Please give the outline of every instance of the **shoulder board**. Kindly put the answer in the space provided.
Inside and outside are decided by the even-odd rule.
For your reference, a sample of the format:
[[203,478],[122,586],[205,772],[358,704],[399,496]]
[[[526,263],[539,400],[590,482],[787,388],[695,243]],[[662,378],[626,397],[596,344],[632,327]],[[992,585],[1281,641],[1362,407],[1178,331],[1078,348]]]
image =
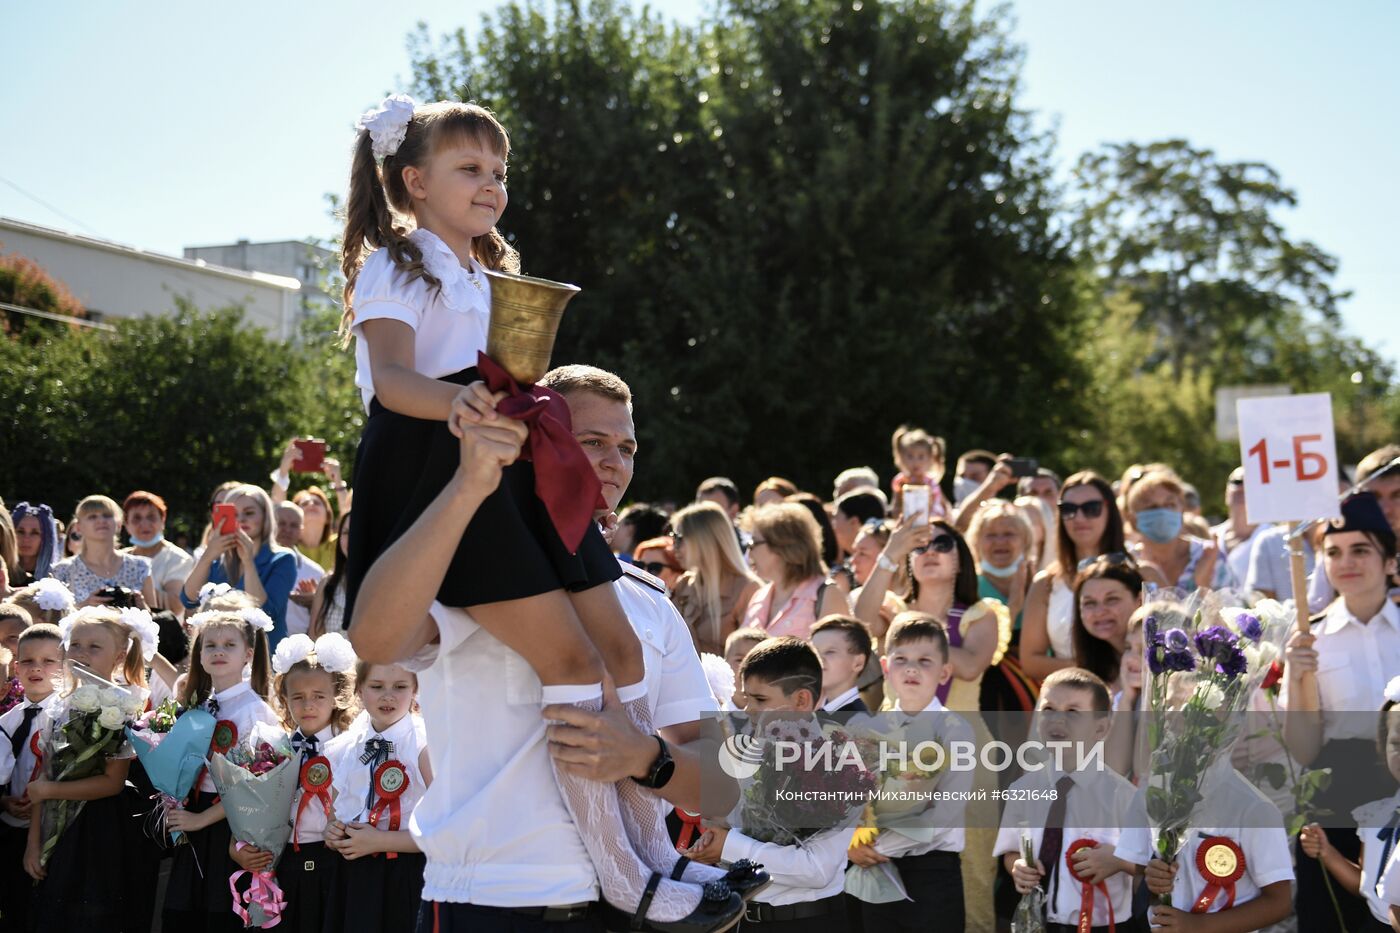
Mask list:
[[669,591],[664,582],[657,577],[629,563],[619,563],[624,574],[644,585],[659,592],[664,596],[669,596]]

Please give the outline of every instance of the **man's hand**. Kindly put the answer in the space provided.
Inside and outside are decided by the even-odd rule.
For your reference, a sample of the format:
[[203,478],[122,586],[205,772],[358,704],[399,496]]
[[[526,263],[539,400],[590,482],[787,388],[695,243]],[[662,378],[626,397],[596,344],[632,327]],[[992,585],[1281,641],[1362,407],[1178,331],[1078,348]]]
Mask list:
[[[528,427],[522,422],[496,415],[494,407],[490,411],[495,420],[474,422],[462,419],[457,434],[461,438],[459,475],[468,487],[484,498],[494,492],[499,485],[503,469],[517,460],[528,435]],[[498,393],[496,399],[504,398],[504,393]],[[458,417],[454,408],[454,419]]]
[[599,712],[589,712],[568,704],[553,704],[544,708],[542,715],[548,721],[557,722],[546,728],[550,754],[566,772],[590,780],[608,783],[632,777],[645,778],[661,750],[655,738],[637,730],[610,681],[604,684],[603,706]]
[[720,861],[729,829],[721,827],[707,829],[695,843],[683,853],[692,860],[702,864],[715,865]]
[[856,845],[848,848],[848,860],[859,866],[869,868],[884,862],[888,862],[889,858],[881,854],[872,845]]

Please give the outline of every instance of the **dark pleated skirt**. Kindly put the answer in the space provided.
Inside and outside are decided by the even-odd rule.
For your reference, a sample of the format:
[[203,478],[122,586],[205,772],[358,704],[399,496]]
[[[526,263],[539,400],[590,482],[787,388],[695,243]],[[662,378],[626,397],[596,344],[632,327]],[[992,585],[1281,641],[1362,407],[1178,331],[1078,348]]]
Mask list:
[[[560,589],[580,591],[618,579],[622,572],[598,528],[591,525],[576,554],[565,548],[535,491],[534,465],[519,461],[505,469],[499,488],[479,506],[456,551],[437,596],[447,606],[464,607],[530,597]],[[358,589],[374,560],[413,524],[448,483],[460,464],[460,442],[449,431],[445,422],[412,418],[387,410],[375,398],[358,449],[355,466],[355,516],[346,569],[346,620],[351,620]],[[479,379],[475,366],[442,380],[463,386]]]
[[46,878],[34,887],[27,921],[30,930],[51,933],[55,931],[129,931],[127,893],[130,880],[123,862],[122,848],[125,831],[125,818],[122,795],[87,802],[60,837],[46,867]]
[[[229,882],[230,876],[240,868],[227,854],[231,833],[227,820],[221,820],[203,830],[186,834],[187,841],[175,849],[163,915],[162,929],[185,931],[241,931],[243,922],[233,911]],[[201,812],[212,806],[217,799],[217,795],[196,791],[185,808],[192,812]]]
[[0,933],[26,933],[28,926],[27,921],[34,883],[23,867],[23,858],[27,843],[28,828],[14,827],[6,823],[0,823]]
[[335,891],[338,874],[344,862],[340,855],[321,843],[302,843],[298,852],[289,844],[283,852],[276,870],[277,881],[287,905],[277,928],[288,933],[322,933],[326,928],[330,900]]
[[398,853],[396,858],[390,859],[381,854],[352,860],[342,860],[335,877],[333,891],[327,905],[324,930],[328,933],[378,933],[382,931],[413,930],[420,906],[426,860],[422,853]]

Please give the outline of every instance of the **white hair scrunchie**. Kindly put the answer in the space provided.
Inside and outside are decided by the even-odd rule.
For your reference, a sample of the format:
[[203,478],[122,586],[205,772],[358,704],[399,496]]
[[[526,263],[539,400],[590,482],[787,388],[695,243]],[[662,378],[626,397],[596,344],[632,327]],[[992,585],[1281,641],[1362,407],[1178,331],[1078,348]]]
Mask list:
[[1385,699],[1393,703],[1400,703],[1400,676],[1396,676],[1390,680],[1385,689],[1384,694]]
[[396,94],[385,98],[378,108],[366,112],[357,120],[356,128],[369,131],[373,154],[378,161],[396,153],[403,141],[417,105],[416,101],[408,95]]
[[222,596],[232,591],[233,587],[227,583],[207,583],[200,588],[198,595],[198,601],[201,605],[216,597]]
[[266,633],[271,632],[274,626],[274,622],[263,610],[256,608],[245,608],[238,611],[238,615],[249,625]]

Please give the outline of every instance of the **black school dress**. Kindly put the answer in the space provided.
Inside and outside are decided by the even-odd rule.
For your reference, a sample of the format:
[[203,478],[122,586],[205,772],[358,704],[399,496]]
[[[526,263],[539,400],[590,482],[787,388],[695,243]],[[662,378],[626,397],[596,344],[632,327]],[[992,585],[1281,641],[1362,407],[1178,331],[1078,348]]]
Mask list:
[[[227,820],[222,819],[204,829],[184,834],[187,841],[176,848],[167,889],[162,929],[175,931],[242,931],[243,923],[233,911],[229,877],[240,869],[227,853],[232,831]],[[203,812],[219,800],[216,794],[197,790],[191,797],[185,809],[193,813]]]
[[[534,465],[521,461],[505,468],[499,488],[482,502],[463,536],[439,590],[438,600],[447,606],[464,607],[530,597],[561,589],[581,591],[619,579],[622,570],[595,523],[591,523],[577,552],[570,554],[535,491]],[[460,442],[447,428],[446,422],[411,418],[388,410],[374,398],[355,461],[355,516],[346,569],[346,618],[351,619],[358,589],[374,560],[411,526],[446,485],[460,465]],[[479,380],[476,366],[441,379],[459,386]]]
[[126,830],[123,796],[119,794],[86,802],[74,820],[61,835],[46,866],[46,877],[34,887],[28,917],[29,930],[41,933],[57,933],[61,931],[106,931],[136,933],[128,924],[127,891],[131,882],[122,851]]

